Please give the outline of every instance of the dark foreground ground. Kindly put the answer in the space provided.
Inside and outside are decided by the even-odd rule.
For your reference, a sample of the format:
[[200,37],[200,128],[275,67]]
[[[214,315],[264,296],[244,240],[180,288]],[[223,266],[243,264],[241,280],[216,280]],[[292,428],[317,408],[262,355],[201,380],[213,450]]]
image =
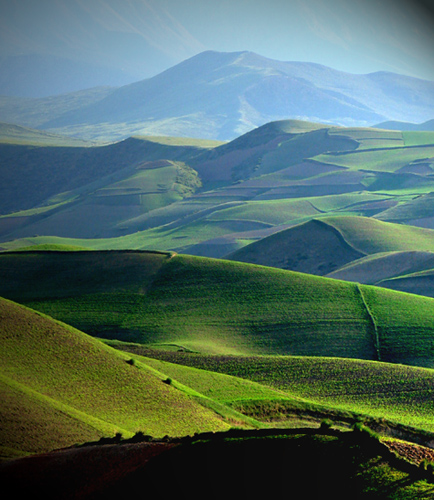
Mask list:
[[144,442],[123,442],[116,444],[94,444],[8,462],[0,467],[0,480],[4,491],[11,489],[15,498],[30,498],[39,494],[43,499],[84,499],[88,500],[117,499],[173,499],[178,498],[201,499],[219,499],[294,498],[313,499],[332,498],[337,499],[434,498],[434,485],[432,471],[424,465],[412,464],[401,458],[369,433],[361,430],[341,432],[329,429],[299,429],[292,431],[259,432],[249,431],[202,435],[187,439]]

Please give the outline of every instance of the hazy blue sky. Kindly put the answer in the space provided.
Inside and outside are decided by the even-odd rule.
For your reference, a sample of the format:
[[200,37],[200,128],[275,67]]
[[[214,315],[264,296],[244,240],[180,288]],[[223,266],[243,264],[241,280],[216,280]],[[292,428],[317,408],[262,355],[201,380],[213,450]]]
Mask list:
[[407,74],[434,80],[434,27],[432,12],[425,8],[433,0],[185,0],[0,0],[0,55],[21,54],[35,52],[99,62],[105,65],[123,65],[126,72],[134,76],[150,76],[203,50],[232,51],[250,50],[273,59],[316,62],[349,72],[362,73],[384,70]]

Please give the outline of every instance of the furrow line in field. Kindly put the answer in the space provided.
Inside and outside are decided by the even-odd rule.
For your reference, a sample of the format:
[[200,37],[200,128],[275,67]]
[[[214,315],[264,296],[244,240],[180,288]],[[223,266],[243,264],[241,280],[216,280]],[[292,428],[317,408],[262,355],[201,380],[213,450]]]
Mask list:
[[373,316],[365,299],[365,297],[362,290],[360,286],[361,285],[357,283],[357,287],[366,311],[372,323],[374,331],[374,345],[377,355],[377,360],[381,362],[380,347],[380,342],[378,328],[375,320]]

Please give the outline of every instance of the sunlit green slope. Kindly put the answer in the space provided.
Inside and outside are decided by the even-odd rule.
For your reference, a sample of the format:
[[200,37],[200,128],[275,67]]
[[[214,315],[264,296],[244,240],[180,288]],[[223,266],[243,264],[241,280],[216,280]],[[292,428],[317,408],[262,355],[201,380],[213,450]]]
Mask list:
[[0,364],[1,368],[0,383],[1,400],[0,411],[0,429],[1,455],[10,457],[16,455],[41,452],[107,436],[113,436],[117,431],[128,437],[138,431],[157,436],[170,435],[183,435],[205,430],[222,430],[230,427],[211,410],[206,409],[188,395],[163,382],[158,373],[151,371],[145,366],[135,366],[127,362],[131,357],[111,348],[77,330],[7,300],[0,299],[0,335],[1,343]]
[[91,334],[107,338],[115,338],[168,348],[174,345],[179,348],[207,353],[256,354],[279,354],[333,356],[401,362],[431,366],[434,358],[434,303],[432,299],[387,290],[272,268],[206,258],[147,252],[38,252],[5,253],[0,255],[0,292],[3,296],[25,304]]
[[[296,412],[303,410],[330,411],[348,412],[396,422],[429,431],[434,431],[433,401],[430,395],[434,389],[433,370],[384,362],[336,358],[284,356],[214,356],[175,352],[169,353],[145,348],[137,344],[125,344],[112,341],[106,342],[139,358],[140,354],[147,356],[146,363],[207,396],[215,399],[260,420],[269,420],[282,423]],[[232,384],[224,383],[224,379],[212,379],[210,372],[216,377],[222,374],[253,382],[279,391],[274,394],[253,390],[246,386],[235,385],[231,377]]]

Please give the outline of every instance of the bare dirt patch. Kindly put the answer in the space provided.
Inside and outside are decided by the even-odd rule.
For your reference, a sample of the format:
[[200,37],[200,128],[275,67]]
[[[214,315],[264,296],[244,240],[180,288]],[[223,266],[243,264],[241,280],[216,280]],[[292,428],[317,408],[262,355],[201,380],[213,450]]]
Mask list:
[[434,450],[430,448],[416,444],[403,441],[385,441],[384,444],[392,451],[393,451],[410,462],[419,465],[422,461],[426,460],[430,462],[434,462]]

